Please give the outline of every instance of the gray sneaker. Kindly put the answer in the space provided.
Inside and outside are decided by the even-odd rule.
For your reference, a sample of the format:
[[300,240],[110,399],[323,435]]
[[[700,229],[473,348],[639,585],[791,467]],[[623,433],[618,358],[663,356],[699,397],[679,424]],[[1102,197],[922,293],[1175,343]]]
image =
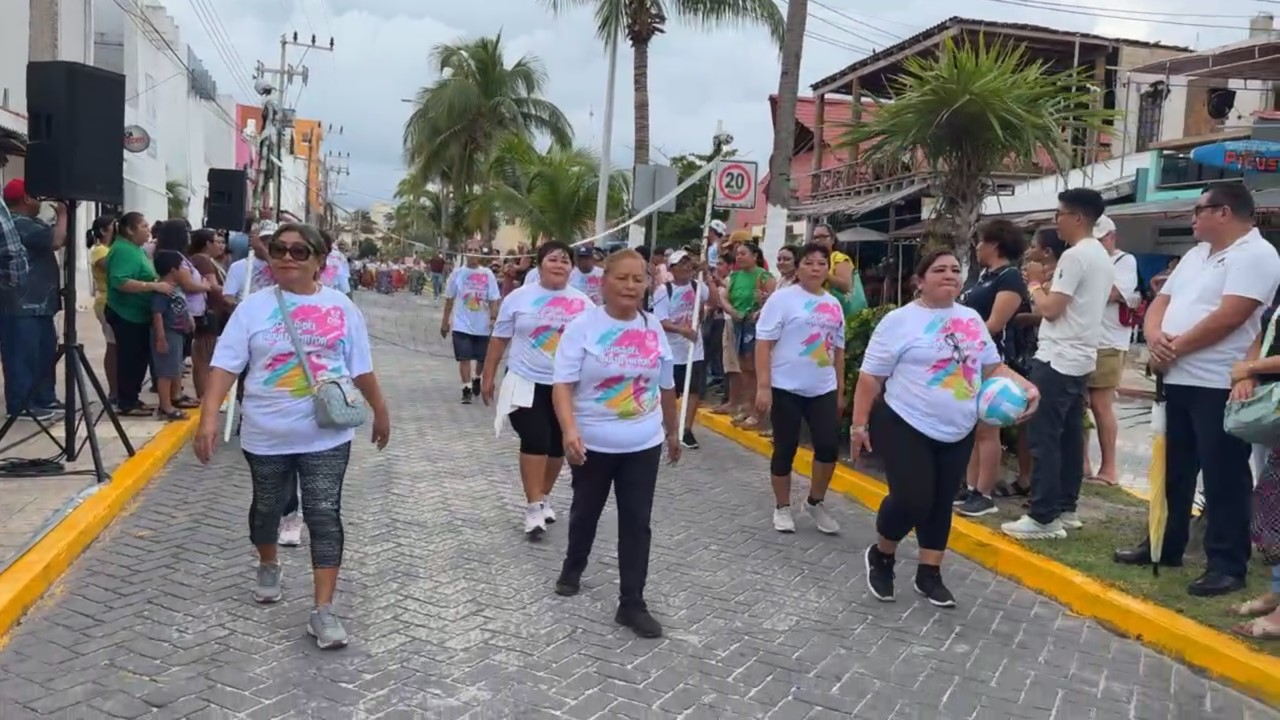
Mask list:
[[320,649],[332,649],[344,647],[348,644],[348,635],[337,617],[332,614],[332,610],[330,605],[317,606],[311,613],[307,629],[309,635],[315,638],[317,644]]
[[260,564],[257,571],[257,581],[253,593],[254,600],[259,603],[268,604],[279,602],[282,598],[282,572],[281,567],[278,563],[273,565],[265,564]]

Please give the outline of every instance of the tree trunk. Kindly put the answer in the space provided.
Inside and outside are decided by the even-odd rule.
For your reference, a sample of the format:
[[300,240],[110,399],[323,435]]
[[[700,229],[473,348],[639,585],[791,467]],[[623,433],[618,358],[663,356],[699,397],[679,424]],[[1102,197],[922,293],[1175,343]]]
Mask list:
[[[791,164],[794,150],[795,116],[807,13],[808,0],[789,0],[778,88],[779,97],[773,147],[770,162],[765,236],[762,249],[766,258],[776,257],[778,252],[785,243],[791,185]],[[819,136],[814,142],[823,142]]]
[[650,107],[648,86],[649,38],[633,39],[634,136],[634,165],[648,164],[650,159]]

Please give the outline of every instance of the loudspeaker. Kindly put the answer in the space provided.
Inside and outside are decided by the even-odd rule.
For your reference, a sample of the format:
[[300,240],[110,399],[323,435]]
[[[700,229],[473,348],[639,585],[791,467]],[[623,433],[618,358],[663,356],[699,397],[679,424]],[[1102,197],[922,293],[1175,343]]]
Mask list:
[[85,64],[65,61],[28,62],[26,76],[29,141],[25,166],[27,192],[35,197],[123,204],[123,184],[125,108],[125,79],[123,75]]
[[244,225],[247,211],[247,174],[244,170],[218,169],[208,170],[207,180],[208,184],[208,197],[205,227],[239,232]]

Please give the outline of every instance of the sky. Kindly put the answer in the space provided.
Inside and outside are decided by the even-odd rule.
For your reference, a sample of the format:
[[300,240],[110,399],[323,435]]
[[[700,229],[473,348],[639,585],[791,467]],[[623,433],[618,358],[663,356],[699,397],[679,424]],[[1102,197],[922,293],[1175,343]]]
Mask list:
[[[510,63],[523,54],[540,57],[550,77],[546,94],[572,121],[579,144],[600,147],[607,69],[604,47],[596,38],[589,8],[554,15],[536,0],[162,0],[183,34],[221,89],[248,103],[252,69],[259,60],[272,67],[279,63],[281,33],[317,34],[320,45],[334,37],[335,53],[289,49],[290,63],[309,66],[309,86],[294,86],[287,99],[302,117],[318,119],[344,131],[328,137],[324,150],[349,154],[349,175],[340,178],[337,204],[359,209],[379,200],[390,202],[395,185],[404,174],[401,137],[412,106],[404,101],[435,79],[428,57],[436,44],[501,33]],[[1278,0],[1220,0],[1208,6],[1198,0],[1009,0],[902,0],[868,5],[864,0],[811,0],[800,81],[802,95],[817,80],[954,15],[995,21],[1033,23],[1067,30],[1204,48],[1244,39],[1250,16],[1267,9],[1280,15]],[[767,165],[773,132],[767,97],[777,91],[780,55],[765,32],[755,28],[698,28],[674,22],[652,44],[649,78],[653,161],[688,152],[707,152],[718,120],[723,122],[741,155]],[[633,152],[632,53],[625,44],[619,54],[612,157],[613,166],[630,168]]]

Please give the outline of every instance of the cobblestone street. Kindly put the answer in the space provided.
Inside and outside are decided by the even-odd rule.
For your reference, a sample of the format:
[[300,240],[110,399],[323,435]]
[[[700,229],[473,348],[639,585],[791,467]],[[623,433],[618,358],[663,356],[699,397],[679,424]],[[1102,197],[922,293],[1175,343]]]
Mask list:
[[1275,712],[958,557],[944,571],[961,605],[953,611],[935,609],[911,593],[915,546],[903,545],[896,604],[879,604],[866,592],[861,553],[875,535],[872,514],[840,497],[830,500],[844,532],[823,537],[803,517],[794,536],[774,533],[764,459],[705,430],[677,468],[663,468],[655,505],[649,603],[669,633],[661,640],[640,640],[612,623],[617,591],[614,521],[607,509],[581,595],[566,600],[550,592],[563,554],[570,493],[566,480],[553,496],[562,519],[540,544],[523,540],[514,438],[493,439],[491,410],[458,404],[457,369],[437,333],[439,309],[427,299],[360,294],[375,336],[375,363],[393,410],[392,444],[378,453],[361,430],[345,490],[346,555],[336,608],[352,636],[350,648],[322,653],[304,633],[311,592],[307,548],[283,549],[286,601],[276,606],[257,606],[250,597],[255,561],[247,539],[248,473],[236,447],[222,447],[212,467],[201,467],[186,451],[86,553],[0,649],[0,720],[45,716],[73,718],[776,718],[781,719],[1120,718],[1280,718]]

